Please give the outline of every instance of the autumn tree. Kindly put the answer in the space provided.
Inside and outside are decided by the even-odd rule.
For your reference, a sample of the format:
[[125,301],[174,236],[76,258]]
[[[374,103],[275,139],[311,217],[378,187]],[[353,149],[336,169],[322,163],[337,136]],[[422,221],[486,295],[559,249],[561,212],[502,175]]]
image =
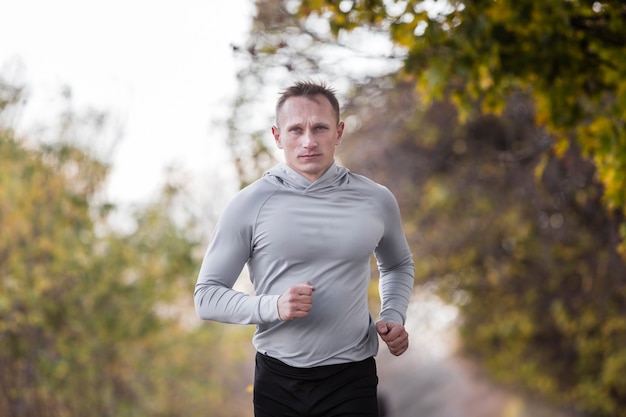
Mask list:
[[[328,20],[331,31],[336,35],[365,26],[384,30],[395,43],[406,48],[405,72],[418,80],[419,91],[426,100],[447,95],[458,104],[463,119],[479,104],[479,111],[500,114],[511,93],[522,91],[531,96],[536,107],[535,119],[538,124],[547,127],[555,139],[554,149],[562,156],[570,146],[577,146],[594,164],[603,187],[603,201],[607,212],[623,220],[626,213],[626,131],[624,124],[626,113],[626,62],[623,58],[626,32],[626,5],[618,0],[584,1],[555,0],[538,2],[531,0],[484,1],[480,0],[424,1],[357,0],[335,1],[301,0],[298,4],[298,15],[304,18],[317,14]],[[620,250],[626,258],[626,223],[622,222]]]
[[[462,309],[463,353],[483,363],[495,378],[593,416],[618,416],[626,401],[621,375],[625,372],[623,342],[626,335],[626,265],[615,249],[618,238],[616,220],[602,210],[602,186],[595,180],[595,166],[572,147],[560,157],[551,148],[552,141],[543,128],[534,124],[534,111],[529,98],[519,95],[510,98],[501,115],[476,117],[465,125],[459,124],[455,107],[449,102],[437,102],[428,107],[420,106],[413,82],[381,81],[360,87],[357,95],[345,104],[357,128],[346,136],[338,154],[350,168],[389,185],[401,204],[407,234],[415,257],[417,283],[427,286]],[[358,97],[367,96],[376,106],[360,106]]]
[[[111,224],[116,207],[105,200],[101,191],[109,169],[108,165],[68,138],[47,143],[17,136],[11,127],[1,125],[0,130],[0,370],[0,415],[20,417],[64,416],[199,415],[211,409],[212,415],[228,417],[245,414],[248,394],[242,357],[247,348],[241,347],[242,331],[224,332],[220,326],[198,326],[191,296],[199,261],[199,242],[193,216],[181,216],[176,197],[184,192],[176,182],[167,183],[161,196],[127,215],[132,226],[122,232]],[[19,89],[0,83],[0,111],[18,103]],[[87,143],[89,138],[83,137],[78,142]],[[78,129],[83,135],[90,129]]]

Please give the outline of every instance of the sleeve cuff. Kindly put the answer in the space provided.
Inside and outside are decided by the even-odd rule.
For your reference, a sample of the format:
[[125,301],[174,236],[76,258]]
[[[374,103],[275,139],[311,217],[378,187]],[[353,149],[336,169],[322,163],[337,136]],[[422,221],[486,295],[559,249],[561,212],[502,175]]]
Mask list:
[[274,322],[280,320],[278,312],[278,299],[281,295],[265,295],[260,296],[259,311],[259,315],[262,323],[269,323]]
[[387,310],[382,312],[381,313],[379,319],[382,321],[397,323],[404,325],[405,323],[405,317],[401,314],[398,312],[394,310]]

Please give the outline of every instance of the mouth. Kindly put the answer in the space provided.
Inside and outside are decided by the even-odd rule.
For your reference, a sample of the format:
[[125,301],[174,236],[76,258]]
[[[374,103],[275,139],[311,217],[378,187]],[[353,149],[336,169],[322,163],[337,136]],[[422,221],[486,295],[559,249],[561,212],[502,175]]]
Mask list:
[[300,158],[307,160],[310,159],[314,159],[322,155],[318,154],[302,154],[304,155],[300,155]]

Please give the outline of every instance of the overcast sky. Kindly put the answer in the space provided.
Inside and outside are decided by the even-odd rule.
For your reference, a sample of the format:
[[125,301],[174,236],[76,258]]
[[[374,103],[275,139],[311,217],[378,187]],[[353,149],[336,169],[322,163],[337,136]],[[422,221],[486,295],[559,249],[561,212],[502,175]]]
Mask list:
[[113,0],[102,1],[74,0],[3,0],[0,30],[0,73],[28,84],[29,100],[18,126],[22,133],[36,126],[54,121],[64,104],[60,92],[65,85],[72,90],[72,107],[78,111],[90,107],[109,113],[113,127],[120,128],[120,140],[113,152],[114,169],[110,178],[108,197],[115,201],[139,202],[152,195],[162,182],[163,168],[171,163],[197,175],[198,179],[223,175],[228,178],[227,154],[224,145],[225,131],[213,122],[228,117],[228,103],[235,91],[237,66],[230,45],[244,42],[252,17],[251,0],[208,1],[204,0],[149,1]]

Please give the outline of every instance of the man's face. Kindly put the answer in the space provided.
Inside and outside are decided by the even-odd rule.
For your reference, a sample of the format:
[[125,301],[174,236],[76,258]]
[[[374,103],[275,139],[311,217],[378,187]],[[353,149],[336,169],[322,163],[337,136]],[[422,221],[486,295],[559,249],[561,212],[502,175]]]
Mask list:
[[272,127],[272,132],[278,148],[283,150],[286,164],[312,182],[318,179],[328,168],[333,163],[336,146],[340,144],[344,127],[343,122],[339,123],[328,99],[322,95],[317,95],[312,98],[302,97],[290,97],[283,105],[277,115],[277,126]]

